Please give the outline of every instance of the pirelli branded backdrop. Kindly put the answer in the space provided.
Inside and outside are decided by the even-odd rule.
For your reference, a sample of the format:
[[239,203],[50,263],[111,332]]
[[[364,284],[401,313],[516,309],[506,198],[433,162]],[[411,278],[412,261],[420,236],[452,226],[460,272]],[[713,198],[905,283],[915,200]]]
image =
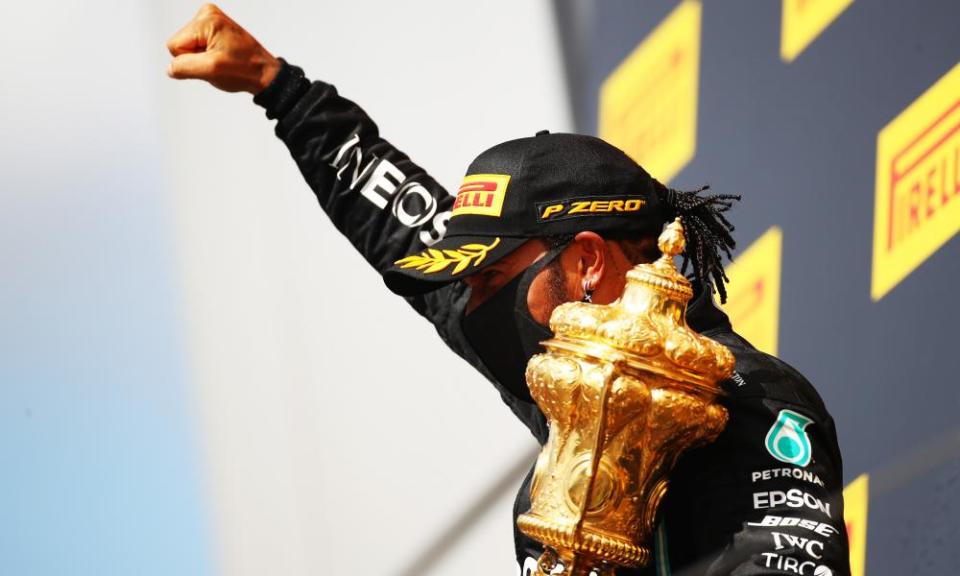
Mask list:
[[[744,195],[733,215],[738,245],[727,308],[736,329],[755,344],[793,364],[816,385],[836,420],[845,463],[846,517],[854,575],[955,574],[960,562],[960,237],[960,1],[819,0],[739,1],[614,0],[592,3],[556,0],[575,118],[581,131],[596,133],[624,149],[658,178],[681,190],[709,183],[714,191]],[[803,565],[777,566],[784,574],[803,573]]]

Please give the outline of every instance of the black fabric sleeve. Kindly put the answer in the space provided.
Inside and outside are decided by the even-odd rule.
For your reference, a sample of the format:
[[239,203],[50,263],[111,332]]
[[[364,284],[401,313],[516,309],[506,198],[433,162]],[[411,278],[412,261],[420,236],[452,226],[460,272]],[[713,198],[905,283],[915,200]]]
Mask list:
[[[454,198],[420,167],[381,136],[375,123],[357,104],[340,96],[334,86],[320,81],[309,81],[301,69],[281,59],[282,67],[272,83],[254,98],[255,103],[265,108],[267,117],[278,120],[275,133],[286,145],[305,179],[336,228],[343,233],[373,268],[381,273],[397,260],[439,240],[445,231]],[[450,299],[450,294],[443,292],[426,298],[409,299],[416,309],[434,322],[436,314],[445,315],[434,307]]]
[[[721,521],[732,536],[720,555],[710,564],[708,575],[754,575],[795,574],[817,576],[847,576],[849,572],[848,546],[843,515],[841,463],[833,457],[836,453],[832,422],[805,406],[790,405],[768,399],[742,404],[738,414],[730,449],[735,455],[729,463],[738,476],[730,478],[738,488],[729,487],[729,499],[709,504],[725,519]],[[774,458],[789,456],[795,444],[793,439],[783,439],[778,450],[777,427],[784,422],[795,428],[779,434],[798,435],[811,454],[808,462],[792,463]],[[802,431],[790,418],[804,419],[810,423]]]
[[781,361],[751,349],[740,348],[732,338],[722,340],[736,353],[738,378],[724,383],[729,422],[717,442],[683,455],[671,478],[671,486],[666,498],[664,521],[669,559],[657,554],[658,564],[671,566],[671,573],[705,576],[758,576],[762,575],[845,576],[849,574],[849,548],[844,520],[842,463],[834,423],[815,390],[800,374]]
[[[336,228],[342,232],[373,268],[381,274],[397,260],[437,242],[445,232],[454,198],[420,167],[381,136],[375,123],[357,104],[340,96],[332,85],[307,79],[301,69],[282,60],[282,67],[272,83],[254,98],[255,103],[265,108],[267,117],[277,120],[276,135],[285,143],[306,181]],[[432,323],[447,346],[476,368],[495,385],[504,401],[542,444],[547,433],[545,418],[535,405],[512,396],[483,366],[466,341],[460,326],[460,316],[465,307],[468,291],[460,281],[424,295],[405,299]]]

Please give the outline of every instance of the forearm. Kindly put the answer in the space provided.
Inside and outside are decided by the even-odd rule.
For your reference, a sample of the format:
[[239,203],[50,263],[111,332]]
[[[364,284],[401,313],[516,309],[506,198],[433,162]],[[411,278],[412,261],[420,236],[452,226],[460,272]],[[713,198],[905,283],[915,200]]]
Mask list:
[[333,222],[375,269],[381,272],[396,260],[439,239],[444,232],[453,198],[422,169],[380,136],[376,124],[358,105],[340,96],[333,86],[324,82],[307,80],[300,69],[285,62],[269,86],[255,97],[254,101],[266,109],[268,118],[277,119],[276,134],[286,144],[308,184]]

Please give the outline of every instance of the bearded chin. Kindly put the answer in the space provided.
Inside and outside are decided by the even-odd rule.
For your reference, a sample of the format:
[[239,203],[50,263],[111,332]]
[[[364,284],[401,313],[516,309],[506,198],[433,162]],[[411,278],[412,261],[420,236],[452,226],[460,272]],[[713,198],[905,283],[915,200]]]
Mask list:
[[559,305],[576,300],[570,294],[566,284],[562,268],[558,259],[551,263],[547,269],[547,283],[549,307],[551,311]]

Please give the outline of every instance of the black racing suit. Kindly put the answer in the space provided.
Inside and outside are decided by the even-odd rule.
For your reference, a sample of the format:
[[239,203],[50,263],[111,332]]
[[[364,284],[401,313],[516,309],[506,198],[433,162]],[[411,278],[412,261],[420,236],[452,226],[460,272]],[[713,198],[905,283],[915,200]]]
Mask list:
[[[722,400],[729,412],[729,424],[716,442],[683,455],[671,477],[654,540],[654,561],[643,571],[621,571],[617,574],[792,574],[825,576],[849,574],[848,545],[843,518],[842,465],[833,421],[815,390],[801,374],[778,359],[757,350],[733,331],[726,315],[714,305],[708,291],[702,291],[687,308],[689,326],[729,347],[736,359],[736,374],[722,385],[727,393]],[[424,171],[379,135],[377,126],[359,106],[344,98],[328,83],[307,81],[300,69],[285,63],[274,82],[253,100],[266,109],[268,118],[277,119],[276,134],[285,143],[329,218],[373,267],[381,273],[395,261],[436,241],[444,233],[453,198]],[[466,342],[460,323],[468,293],[460,282],[406,301],[434,325],[445,343],[492,382],[505,402],[542,445],[547,439],[547,421],[526,390],[509,390],[495,380]],[[533,568],[541,547],[514,529],[518,563],[524,576]],[[529,508],[529,474],[516,499],[514,518]]]

